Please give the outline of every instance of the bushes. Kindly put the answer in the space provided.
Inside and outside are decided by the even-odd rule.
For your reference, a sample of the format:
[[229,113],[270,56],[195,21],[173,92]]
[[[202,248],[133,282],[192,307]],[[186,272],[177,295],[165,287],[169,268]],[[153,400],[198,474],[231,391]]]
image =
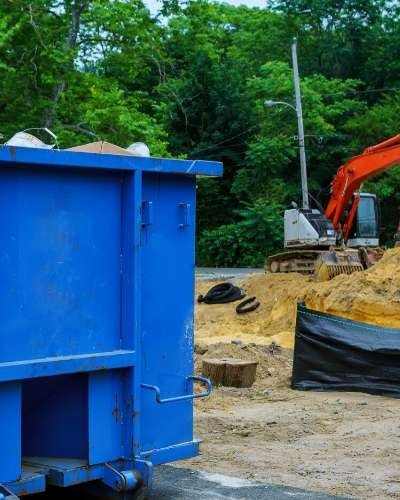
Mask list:
[[282,249],[283,225],[283,207],[275,202],[270,203],[264,199],[258,199],[255,203],[237,211],[240,220],[236,223],[221,226],[216,229],[204,231],[200,237],[198,243],[197,264],[203,266],[231,267],[235,266],[248,267],[262,267],[267,256]]

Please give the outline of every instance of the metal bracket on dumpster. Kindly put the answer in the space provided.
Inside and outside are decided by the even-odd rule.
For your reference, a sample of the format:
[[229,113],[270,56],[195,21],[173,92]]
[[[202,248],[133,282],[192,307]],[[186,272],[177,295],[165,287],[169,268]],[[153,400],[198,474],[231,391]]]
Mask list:
[[191,223],[190,217],[191,205],[190,203],[180,203],[178,204],[179,214],[179,228],[183,228],[190,225]]
[[141,223],[142,227],[144,227],[149,226],[153,224],[153,205],[152,201],[144,200],[142,201],[141,212],[141,219],[142,219]]
[[206,397],[210,395],[212,390],[212,385],[210,380],[204,377],[196,376],[190,376],[186,378],[186,382],[192,381],[202,383],[206,388],[205,392],[191,394],[180,396],[162,399],[161,396],[161,392],[159,387],[154,385],[145,384],[141,384],[142,388],[154,390],[156,394],[156,401],[161,404],[176,402],[181,401],[190,400],[198,398]]
[[142,480],[141,475],[138,471],[134,470],[119,471],[115,467],[106,462],[105,467],[104,475],[102,481],[108,486],[114,490],[120,492],[126,491],[130,491],[136,489],[140,484]]
[[3,485],[0,484],[0,500],[20,500],[18,499],[20,498],[15,495]]

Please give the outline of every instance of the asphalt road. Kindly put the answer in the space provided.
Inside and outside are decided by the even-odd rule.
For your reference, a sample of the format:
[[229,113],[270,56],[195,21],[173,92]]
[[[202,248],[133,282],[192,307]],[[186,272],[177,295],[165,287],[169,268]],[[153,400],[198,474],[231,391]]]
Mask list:
[[[179,468],[168,465],[155,467],[154,471],[153,492],[149,500],[245,500],[249,499],[266,500],[343,500],[344,498],[282,486],[278,486],[260,483],[223,475],[206,473],[189,469]],[[90,500],[95,498],[85,494],[85,495],[74,489],[56,489],[51,493],[25,497],[31,500],[62,500],[81,499]]]
[[337,500],[345,497],[338,497],[281,486],[269,485],[222,475],[205,473],[187,469],[183,469],[170,466],[162,466],[155,469],[153,495],[151,500],[170,500],[174,499],[185,500],[209,499],[242,500],[248,499],[267,500],[296,500]]
[[212,279],[224,281],[228,281],[234,279],[241,279],[251,274],[261,274],[265,273],[265,269],[261,268],[196,268],[196,278],[199,279],[210,280]]

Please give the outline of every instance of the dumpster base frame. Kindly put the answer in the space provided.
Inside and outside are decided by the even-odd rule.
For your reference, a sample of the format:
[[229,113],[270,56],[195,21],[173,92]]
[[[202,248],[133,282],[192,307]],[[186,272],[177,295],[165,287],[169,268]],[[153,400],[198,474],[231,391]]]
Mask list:
[[[153,469],[154,465],[195,457],[200,453],[201,440],[196,440],[163,448],[143,452],[140,459],[132,460],[120,460],[93,465],[89,465],[86,460],[65,458],[41,457],[24,457],[22,465],[22,473],[19,480],[0,485],[0,500],[16,500],[21,496],[45,492],[47,485],[64,488],[80,485],[84,487],[89,482],[89,488],[93,488],[93,481],[97,481],[99,494],[107,489],[109,493],[112,487],[114,499],[135,498],[143,498],[151,492]],[[114,488],[113,484],[117,485],[120,478],[118,473],[132,473],[136,476],[140,474],[141,480],[137,482],[136,489],[118,490],[118,487]],[[113,468],[116,473],[113,478]]]
[[34,457],[30,458],[26,457],[23,463],[23,471],[19,480],[0,485],[0,500],[16,500],[21,496],[37,493],[45,492],[47,485],[66,488],[98,481],[103,488],[114,489],[115,498],[135,498],[136,495],[143,496],[151,491],[153,471],[153,464],[145,460],[121,460],[89,466],[86,460],[74,459],[46,458]]

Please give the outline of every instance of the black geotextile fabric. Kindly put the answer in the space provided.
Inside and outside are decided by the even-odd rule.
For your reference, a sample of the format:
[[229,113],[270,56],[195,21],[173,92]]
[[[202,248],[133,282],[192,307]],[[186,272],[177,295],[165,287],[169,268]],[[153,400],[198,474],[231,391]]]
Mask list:
[[356,391],[400,398],[400,330],[378,327],[307,309],[302,305],[298,305],[297,314],[293,370],[292,379],[292,388],[300,390],[335,391]]

